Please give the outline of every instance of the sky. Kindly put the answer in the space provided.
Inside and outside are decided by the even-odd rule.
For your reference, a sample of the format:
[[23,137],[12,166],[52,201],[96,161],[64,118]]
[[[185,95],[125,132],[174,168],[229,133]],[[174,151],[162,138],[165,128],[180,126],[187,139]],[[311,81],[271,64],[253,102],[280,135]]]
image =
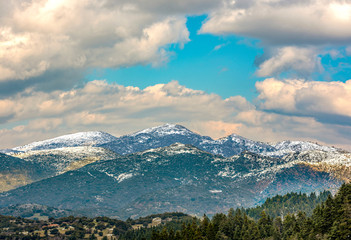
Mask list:
[[180,124],[200,134],[218,138],[234,133],[255,140],[270,142],[285,140],[306,140],[351,150],[351,51],[351,1],[343,0],[152,0],[10,0],[0,2],[0,149],[13,147],[66,134],[84,131],[104,131],[117,136],[168,123]]

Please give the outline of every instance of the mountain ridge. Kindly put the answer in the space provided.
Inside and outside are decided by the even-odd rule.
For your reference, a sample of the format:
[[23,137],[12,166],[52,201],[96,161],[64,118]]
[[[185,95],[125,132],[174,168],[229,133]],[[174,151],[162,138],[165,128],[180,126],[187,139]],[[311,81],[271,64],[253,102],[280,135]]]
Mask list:
[[17,151],[26,152],[32,150],[42,150],[55,149],[65,147],[71,147],[84,146],[95,145],[98,143],[103,143],[114,140],[117,137],[115,137],[108,133],[100,131],[91,131],[87,132],[81,132],[70,134],[64,135],[57,137],[41,141],[34,142],[29,144],[13,148],[11,149]]
[[287,140],[272,144],[251,140],[233,133],[225,137],[215,140],[210,137],[201,135],[193,132],[182,125],[166,123],[166,124],[142,130],[129,134],[118,137],[115,137],[110,134],[101,131],[83,132],[61,136],[54,138],[36,142],[6,150],[1,151],[9,154],[15,154],[22,151],[53,149],[66,147],[89,146],[102,147],[113,151],[122,155],[129,154],[149,149],[168,146],[177,142],[186,144],[190,144],[208,152],[228,157],[239,154],[243,151],[248,151],[268,156],[276,156],[281,157],[292,152],[309,150],[340,151],[333,147],[325,146],[306,141],[293,141]]

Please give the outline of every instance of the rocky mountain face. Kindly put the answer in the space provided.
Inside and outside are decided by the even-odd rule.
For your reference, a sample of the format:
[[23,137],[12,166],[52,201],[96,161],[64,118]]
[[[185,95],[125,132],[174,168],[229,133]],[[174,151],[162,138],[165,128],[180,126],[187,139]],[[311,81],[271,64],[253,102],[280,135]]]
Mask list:
[[0,156],[0,181],[8,183],[1,191],[7,191],[0,194],[0,207],[7,207],[13,204],[42,204],[62,209],[71,209],[80,213],[94,216],[105,215],[122,218],[135,217],[161,212],[178,211],[199,215],[226,211],[232,207],[249,207],[262,202],[268,197],[293,191],[310,193],[326,190],[334,191],[343,182],[351,181],[351,154],[332,147],[322,146],[314,143],[299,141],[287,141],[271,144],[250,140],[234,134],[217,140],[197,134],[180,125],[167,124],[117,138],[102,132],[90,132],[73,134],[30,144],[5,151]]

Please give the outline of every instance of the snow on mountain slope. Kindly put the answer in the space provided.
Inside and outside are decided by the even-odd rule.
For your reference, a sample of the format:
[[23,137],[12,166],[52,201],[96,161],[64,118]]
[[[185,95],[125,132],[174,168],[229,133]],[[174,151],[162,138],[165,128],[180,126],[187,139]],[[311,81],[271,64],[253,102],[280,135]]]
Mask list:
[[79,168],[96,161],[105,160],[109,160],[118,157],[118,154],[103,148],[87,146],[82,146],[78,147],[66,147],[54,149],[36,150],[29,151],[15,154],[13,156],[23,159],[23,160],[41,164],[43,166],[59,174],[67,171],[72,170]]
[[153,153],[169,155],[186,154],[197,154],[203,152],[203,151],[191,145],[188,145],[180,143],[175,143],[165,148],[165,147],[158,148],[154,149],[147,150],[143,152],[137,153],[135,154],[139,154],[142,155],[146,153]]
[[109,149],[121,155],[130,154],[156,148],[168,146],[178,142],[184,144],[190,144],[194,146],[198,147],[202,141],[206,140],[209,141],[213,141],[210,137],[202,136],[198,134],[194,133],[181,125],[169,124],[164,125],[160,126],[143,130],[129,135],[122,136],[118,138],[114,141],[103,144],[97,144],[97,146]]
[[351,182],[351,153],[336,151],[331,151],[314,150],[310,151],[297,152],[291,153],[283,157],[284,160],[290,162],[301,162],[319,171],[323,171],[329,173],[337,179],[347,182]]
[[171,145],[176,143],[189,144],[213,154],[218,154],[227,157],[235,155],[247,150],[256,153],[260,153],[270,151],[275,151],[275,148],[267,144],[250,140],[234,134],[221,139],[215,140],[207,136],[201,136],[180,125],[172,124],[166,124],[161,126],[150,128],[128,135],[122,136],[114,141],[103,144],[97,144],[97,146],[103,147],[111,150],[123,155]]
[[95,131],[90,132],[81,132],[73,134],[65,135],[51,139],[46,140],[42,141],[34,142],[30,144],[13,148],[13,150],[18,151],[23,151],[25,152],[35,150],[53,149],[69,147],[86,146],[99,144],[103,144],[112,141],[117,138],[105,132]]
[[304,141],[283,141],[271,145],[277,150],[273,151],[264,153],[264,155],[269,156],[283,156],[294,152],[298,152],[311,151],[315,150],[327,152],[335,152],[339,150],[333,147],[325,146],[323,146],[315,143]]
[[[135,137],[144,134],[148,134],[155,137],[162,137],[168,135],[176,135],[191,136],[195,134],[195,133],[194,133],[188,129],[180,125],[174,124],[170,124],[168,123],[163,125],[145,129],[132,134],[126,135],[128,136]],[[201,135],[197,134],[196,135],[200,136]]]
[[341,165],[351,167],[351,153],[343,152],[332,151],[314,150],[309,150],[311,151],[294,152],[287,155],[282,158],[286,160],[287,161],[296,160],[314,164],[322,163],[332,165]]
[[[213,154],[218,154],[227,157],[239,154],[244,151],[248,151],[266,156],[281,157],[294,152],[300,152],[310,150],[319,150],[327,152],[335,152],[340,150],[332,147],[322,146],[314,143],[301,141],[284,141],[274,144],[270,144],[252,140],[233,134],[223,138],[215,140],[207,136],[201,136],[180,125],[172,124],[166,124],[159,126],[142,130],[135,133],[122,136],[117,138],[107,133],[101,132],[83,132],[74,134],[66,135],[52,139],[32,143],[27,145],[14,148],[10,151],[16,152],[21,151],[25,152],[33,150],[39,150],[81,146],[93,146],[105,148],[113,151],[121,155],[130,154],[156,148],[169,146],[175,143],[189,144]],[[9,154],[9,149],[5,151]]]
[[[217,154],[223,155],[224,156],[228,156],[237,155],[244,151],[251,151],[249,152],[260,154],[268,152],[275,151],[275,148],[266,143],[251,140],[240,136],[235,134],[232,134],[224,138],[219,139],[209,143],[211,148],[211,145],[218,146],[213,148]],[[200,145],[205,147],[208,143],[204,143]]]

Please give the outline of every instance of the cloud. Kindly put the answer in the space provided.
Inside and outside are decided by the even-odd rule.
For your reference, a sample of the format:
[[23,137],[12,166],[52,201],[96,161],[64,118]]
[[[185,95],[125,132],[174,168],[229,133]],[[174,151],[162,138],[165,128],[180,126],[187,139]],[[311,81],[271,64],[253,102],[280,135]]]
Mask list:
[[[269,1],[265,0],[225,0],[221,6],[211,11],[200,29],[199,33],[207,33],[219,35],[235,35],[259,40],[259,45],[265,48],[264,58],[265,61],[259,60],[257,75],[261,77],[297,76],[307,78],[323,71],[321,60],[322,57],[327,54],[327,47],[333,60],[340,56],[336,49],[342,47],[346,47],[350,44],[351,34],[351,2],[340,0],[300,0],[296,1],[280,0]],[[326,71],[333,71],[333,69],[326,69]]]
[[228,44],[224,43],[222,44],[216,45],[213,50],[214,51],[218,51],[219,50],[227,45]]
[[274,50],[272,57],[262,62],[256,72],[258,76],[263,77],[278,75],[284,72],[298,72],[300,75],[307,76],[311,75],[314,72],[321,72],[323,69],[321,62],[321,59],[318,55],[318,51],[313,48],[305,48],[288,46],[280,48]]
[[[0,100],[0,106],[6,106],[0,109],[0,117],[8,119],[3,126],[17,126],[13,128],[0,130],[0,136],[7,140],[6,146],[21,144],[27,141],[32,141],[70,132],[93,130],[105,130],[117,135],[129,133],[129,132],[167,122],[176,122],[180,123],[196,121],[214,121],[230,117],[235,109],[248,104],[243,98],[233,98],[223,101],[218,95],[208,94],[202,91],[187,88],[174,81],[167,84],[158,84],[142,89],[135,87],[110,84],[100,79],[87,83],[80,88],[68,91],[41,92],[30,90],[7,99]],[[23,125],[23,121],[29,123]]]
[[225,1],[222,7],[211,12],[207,20],[203,25],[201,29],[201,33],[224,34],[232,34],[255,38],[262,40],[265,44],[274,45],[319,44],[348,44],[351,37],[350,20],[351,22],[351,4],[349,1],[335,0],[318,0],[296,1],[278,0],[272,1],[260,0],[254,1],[239,0],[235,1]]
[[[47,90],[57,89],[57,83],[66,78],[65,72],[81,72],[75,75],[80,75],[90,68],[116,68],[144,64],[160,65],[167,61],[171,53],[167,50],[170,44],[177,44],[181,47],[189,41],[189,33],[186,26],[186,19],[185,14],[198,12],[199,8],[203,10],[214,5],[208,1],[202,5],[196,0],[190,1],[190,9],[185,11],[185,1],[179,1],[159,4],[142,1],[103,1],[91,0],[87,1],[71,0],[52,0],[44,1],[40,0],[26,1],[15,0],[8,3],[1,4],[0,31],[0,84],[6,84],[13,81],[17,86],[22,81],[24,87],[43,85],[42,76],[54,73],[56,77],[46,78]],[[70,79],[70,88],[83,77]],[[170,9],[166,11],[168,5]]]
[[256,83],[256,88],[259,93],[258,98],[261,102],[260,108],[270,111],[286,114],[312,117],[321,122],[351,126],[351,109],[349,104],[351,101],[351,80],[344,82],[330,82],[308,81],[293,79],[282,81],[272,78]]
[[[260,110],[241,96],[234,96],[224,99],[215,94],[211,94],[198,90],[191,89],[181,85],[176,81],[172,81],[166,84],[158,84],[142,89],[135,87],[108,83],[102,80],[93,81],[71,90],[62,90],[47,92],[28,90],[24,92],[0,101],[0,119],[3,127],[0,131],[0,137],[7,140],[1,142],[0,148],[11,147],[60,135],[82,131],[102,130],[117,136],[169,122],[182,124],[204,135],[208,135],[216,138],[225,136],[232,133],[236,133],[252,139],[264,141],[275,141],[287,139],[305,139],[330,144],[338,144],[343,146],[351,143],[349,136],[347,131],[340,131],[340,125],[322,122],[311,116],[304,116],[296,112],[299,107],[295,102],[291,104],[294,95],[305,85],[299,80],[288,85],[272,79],[259,83],[257,87],[261,93],[262,107],[266,110],[276,110],[276,112]],[[276,99],[276,95],[288,96],[275,106],[273,99],[269,101],[271,97]],[[270,93],[266,91],[270,89],[277,89]],[[351,127],[345,125],[345,130]],[[290,103],[290,108],[285,107]],[[340,109],[344,106],[340,105]]]

